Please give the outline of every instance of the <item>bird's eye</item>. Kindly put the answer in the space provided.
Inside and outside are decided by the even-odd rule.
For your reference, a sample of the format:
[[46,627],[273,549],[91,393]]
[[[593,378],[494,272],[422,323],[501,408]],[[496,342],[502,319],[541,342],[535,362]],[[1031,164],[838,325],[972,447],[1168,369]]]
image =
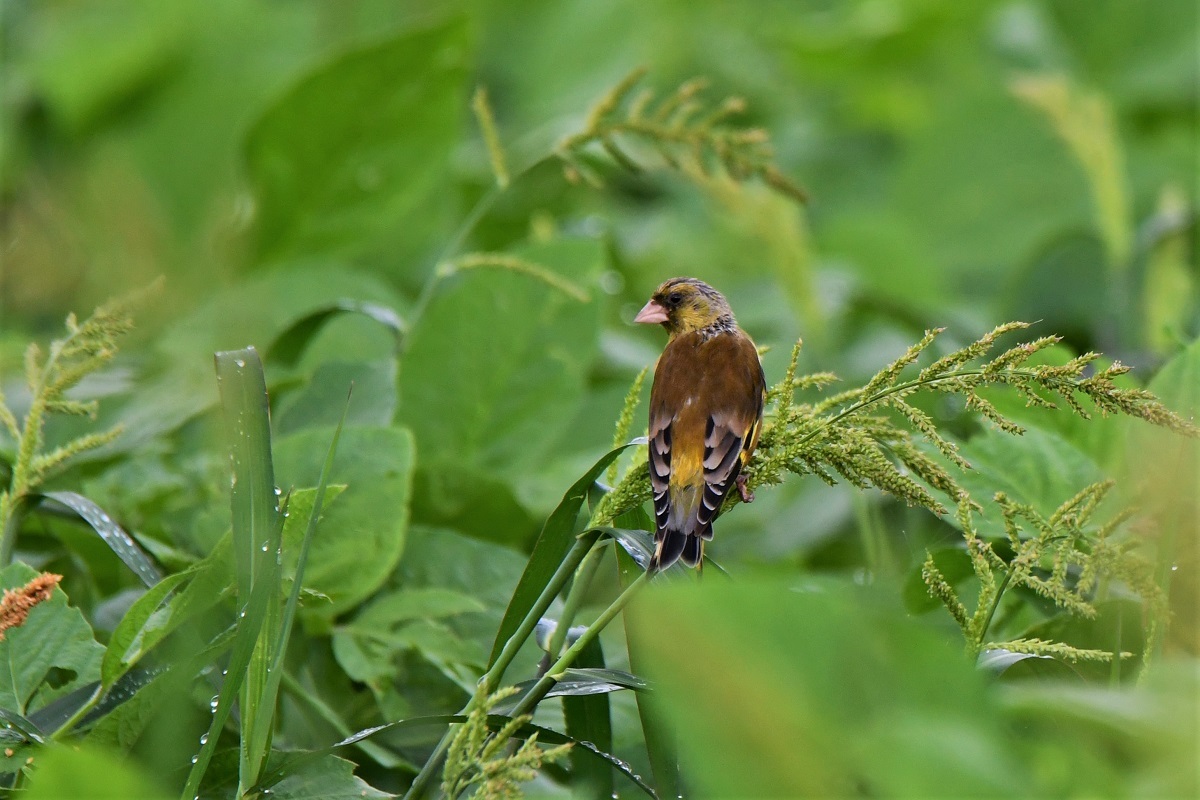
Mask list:
[[667,301],[669,305],[673,306],[677,306],[682,300],[682,294],[678,292],[674,292],[667,296]]

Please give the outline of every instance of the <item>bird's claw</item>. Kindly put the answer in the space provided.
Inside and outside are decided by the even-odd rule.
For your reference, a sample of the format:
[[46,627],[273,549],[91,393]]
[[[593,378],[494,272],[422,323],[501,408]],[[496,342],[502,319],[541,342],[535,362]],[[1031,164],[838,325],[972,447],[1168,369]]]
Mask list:
[[755,498],[754,493],[747,488],[747,476],[739,474],[735,481],[736,486],[742,501],[745,503],[752,503]]

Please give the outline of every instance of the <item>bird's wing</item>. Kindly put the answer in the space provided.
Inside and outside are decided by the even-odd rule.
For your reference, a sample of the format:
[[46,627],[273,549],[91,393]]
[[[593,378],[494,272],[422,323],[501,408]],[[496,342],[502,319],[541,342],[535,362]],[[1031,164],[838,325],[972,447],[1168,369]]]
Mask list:
[[[739,332],[702,341],[682,337],[668,346],[659,362],[651,395],[649,459],[657,529],[662,532],[672,518],[683,521],[682,532],[711,538],[711,523],[742,466],[756,443],[762,414],[765,382],[757,353],[750,339]],[[671,508],[683,501],[689,507]]]
[[704,491],[696,512],[700,530],[706,540],[712,536],[711,524],[741,470],[756,446],[761,425],[765,395],[765,380],[756,349],[749,338],[741,334],[712,342],[720,348],[710,359],[716,371],[708,383],[712,406],[705,424],[703,469]]

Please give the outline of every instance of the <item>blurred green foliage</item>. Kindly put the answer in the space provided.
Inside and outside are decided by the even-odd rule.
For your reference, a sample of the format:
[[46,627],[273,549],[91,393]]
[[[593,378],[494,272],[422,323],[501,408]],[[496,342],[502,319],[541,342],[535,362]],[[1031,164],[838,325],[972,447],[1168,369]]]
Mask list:
[[[754,3],[333,0],[0,0],[0,390],[19,418],[32,401],[21,375],[25,345],[57,336],[63,318],[165,277],[115,362],[74,388],[71,400],[100,400],[99,419],[52,417],[46,450],[120,423],[123,433],[48,477],[45,489],[79,491],[119,522],[170,576],[151,592],[94,531],[46,502],[25,516],[2,584],[19,588],[39,570],[64,575],[60,588],[3,642],[15,680],[0,781],[28,772],[33,797],[77,793],[81,771],[119,796],[182,788],[226,660],[212,644],[233,621],[228,465],[211,354],[254,344],[266,359],[276,479],[305,518],[350,381],[355,386],[284,669],[269,775],[274,797],[331,797],[403,791],[439,734],[437,725],[397,727],[333,750],[334,743],[367,726],[457,711],[472,694],[540,526],[567,489],[609,446],[628,386],[661,349],[661,333],[628,322],[653,287],[669,276],[690,273],[719,287],[760,346],[770,383],[782,377],[793,342],[803,336],[800,371],[830,370],[855,387],[934,326],[949,325],[942,354],[1013,318],[1039,321],[1032,334],[1066,336],[1037,363],[1059,363],[1091,349],[1139,368],[1123,386],[1149,385],[1170,407],[1194,419],[1200,406],[1200,228],[1197,224],[1197,10],[1191,1],[776,0]],[[1123,534],[1152,561],[1171,608],[1148,670],[1135,658],[1083,670],[1026,658],[994,671],[966,662],[953,620],[925,594],[919,571],[928,551],[963,598],[980,589],[954,522],[853,487],[794,478],[721,519],[711,553],[737,580],[726,586],[712,569],[698,588],[670,580],[634,605],[629,653],[615,625],[586,665],[647,672],[667,735],[646,728],[629,691],[610,694],[612,752],[665,787],[661,753],[677,735],[684,787],[698,795],[1194,796],[1200,650],[1200,453],[1195,442],[1136,422],[1058,415],[999,392],[985,396],[1029,430],[1020,440],[998,434],[951,398],[915,399],[976,468],[960,480],[982,502],[998,491],[1047,514],[1092,481],[1118,480],[1104,510],[1138,506]],[[586,127],[588,109],[637,66],[660,98],[695,75],[709,79],[705,102],[745,98],[737,123],[769,132],[777,166],[812,198],[804,207],[761,182],[671,168],[648,147],[633,145],[634,173],[596,147],[572,157],[601,187],[568,180],[554,147]],[[1098,588],[1096,620],[1077,620],[1024,589],[996,609],[996,640],[1039,636],[1087,648],[1140,653],[1147,631],[1142,600],[1118,583]],[[102,675],[120,702],[82,721],[87,749],[43,746]],[[485,86],[513,183],[500,191],[470,98]],[[237,732],[224,730],[202,793],[230,797],[237,787]],[[607,552],[578,614],[590,621],[623,582]],[[541,652],[528,645],[508,669],[509,683],[534,677]],[[560,766],[527,787],[532,795],[569,796]],[[0,483],[7,484],[17,457],[14,433],[0,428]],[[584,724],[545,702],[533,722],[559,731]],[[982,538],[1004,539],[1001,515],[991,506],[974,519]],[[489,252],[545,270],[514,271],[462,257]],[[604,783],[573,754],[580,780]],[[290,766],[282,751],[314,751]]]

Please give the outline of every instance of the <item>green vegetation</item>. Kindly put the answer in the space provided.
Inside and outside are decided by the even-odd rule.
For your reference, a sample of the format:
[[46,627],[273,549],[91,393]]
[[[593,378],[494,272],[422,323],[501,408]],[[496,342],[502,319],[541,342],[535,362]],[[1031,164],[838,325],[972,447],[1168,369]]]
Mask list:
[[[1195,165],[1196,12],[1188,3],[944,2],[561,4],[329,2],[3,2],[4,115],[0,119],[0,588],[0,791],[31,798],[683,797],[1183,797],[1199,795],[1200,691],[1200,360]],[[655,285],[679,273],[717,285],[761,347],[770,388],[762,439],[747,474],[757,502],[727,501],[701,581],[679,568],[651,578],[644,408],[662,335],[628,321]]]

